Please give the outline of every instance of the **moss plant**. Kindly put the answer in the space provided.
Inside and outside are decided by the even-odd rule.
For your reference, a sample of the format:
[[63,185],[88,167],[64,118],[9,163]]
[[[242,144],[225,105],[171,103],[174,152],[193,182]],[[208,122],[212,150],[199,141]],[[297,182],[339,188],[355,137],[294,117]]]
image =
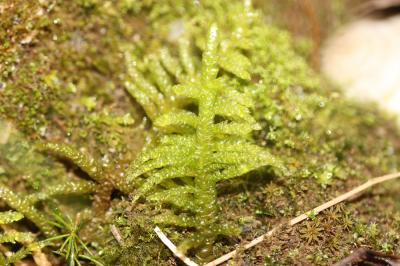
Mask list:
[[49,223],[49,218],[42,212],[38,210],[35,206],[39,201],[43,201],[47,199],[58,195],[79,194],[79,193],[84,194],[88,193],[93,192],[95,187],[90,182],[84,181],[78,182],[72,182],[65,184],[56,185],[48,188],[44,191],[35,193],[30,195],[23,195],[14,192],[9,188],[3,184],[0,184],[0,197],[8,206],[17,211],[21,213],[34,223],[44,234],[49,236],[55,234],[55,230]]
[[[71,180],[58,164],[45,158],[38,151],[31,142],[27,141],[24,136],[13,128],[11,123],[0,121],[1,140],[0,145],[0,163],[4,172],[0,175],[0,199],[4,202],[11,208],[22,214],[39,228],[47,237],[56,233],[55,229],[49,224],[50,218],[43,208],[42,203],[46,203],[55,198],[63,195],[90,194],[94,192],[96,188],[94,182],[83,180]],[[10,176],[24,176],[26,180],[26,184],[15,189],[12,188]]]
[[[24,247],[13,253],[6,256],[0,252],[0,265],[8,266],[18,262],[22,259],[28,255],[33,251],[40,250],[41,244],[34,242],[35,238],[33,234],[29,232],[19,232],[12,229],[6,229],[6,233],[0,234],[0,244],[11,243],[13,244],[18,243],[25,245]],[[6,212],[0,212],[0,225],[7,225],[14,222],[21,220],[24,216],[20,213],[12,211],[8,211]]]
[[193,229],[185,240],[178,247],[184,252],[192,248],[201,248],[204,253],[209,252],[212,245],[218,235],[235,235],[239,233],[238,229],[224,222],[219,215],[219,208],[216,203],[217,190],[215,185],[221,181],[231,179],[265,165],[281,168],[279,160],[267,151],[251,143],[249,136],[253,130],[260,129],[250,112],[253,104],[249,96],[228,86],[223,77],[219,77],[218,59],[220,44],[217,25],[213,25],[209,32],[205,50],[202,57],[201,74],[193,78],[171,88],[177,96],[191,99],[198,108],[198,113],[183,108],[174,110],[161,115],[154,121],[154,125],[163,132],[159,142],[139,155],[128,171],[128,180],[132,181],[142,175],[148,176],[139,189],[135,201],[141,196],[145,196],[147,200],[168,206],[161,214],[155,217],[156,223]]
[[[262,13],[247,0],[209,0],[195,1],[175,0],[117,1],[83,0],[60,1],[46,0],[2,0],[0,6],[0,40],[0,118],[11,121],[25,135],[21,138],[10,137],[9,127],[0,125],[0,192],[2,207],[16,210],[26,218],[4,228],[7,235],[14,226],[21,232],[33,232],[38,240],[50,236],[61,241],[41,251],[51,259],[55,251],[71,263],[90,264],[90,258],[72,259],[78,255],[91,255],[84,246],[108,265],[175,265],[179,264],[154,234],[154,221],[162,225],[173,242],[180,243],[182,250],[192,249],[197,256],[212,251],[214,257],[229,251],[241,240],[249,240],[264,233],[285,219],[294,216],[349,189],[371,177],[399,170],[399,137],[391,121],[370,106],[363,106],[350,102],[321,81],[294,47],[291,34],[274,26],[287,16],[274,4],[294,6],[292,1],[255,1],[274,11]],[[345,211],[310,216],[313,221],[280,232],[237,258],[249,265],[277,264],[282,265],[334,264],[356,246],[366,246],[396,253],[400,252],[398,186],[394,185],[374,191],[345,205]],[[272,180],[263,168],[239,178],[233,178],[266,164],[280,169],[282,164],[291,171],[289,176],[275,170]],[[13,262],[25,256],[29,244],[5,244],[1,246],[16,252]],[[82,229],[65,216],[75,217],[82,210],[92,218]],[[210,43],[206,37],[212,23],[218,26],[219,38]],[[52,217],[53,206],[58,206],[66,215]],[[221,234],[236,235],[240,231],[240,238],[216,238]],[[63,159],[55,162],[47,152]],[[42,153],[31,145],[38,142]],[[239,228],[230,221],[239,221]],[[218,47],[210,50],[209,43]]]
[[[113,174],[114,168],[112,167],[105,167],[98,161],[89,157],[88,155],[81,152],[68,145],[56,143],[39,143],[38,148],[42,151],[51,153],[58,157],[67,159],[71,161],[89,176],[94,182],[86,180],[83,186],[90,185],[95,194],[95,204],[94,209],[103,213],[108,209],[111,199],[111,193],[116,189],[125,193],[127,193],[132,189],[132,185],[127,184],[120,176]],[[77,189],[80,189],[79,185],[77,185]]]
[[[113,187],[112,184],[103,170],[103,167],[94,160],[90,158],[86,155],[76,150],[70,146],[62,144],[52,143],[42,143],[38,145],[40,150],[48,152],[56,155],[62,158],[66,158],[74,163],[83,171],[89,175],[95,182],[90,182],[95,189],[97,197],[95,197],[95,208],[98,212],[102,210],[104,211],[108,208]],[[96,186],[96,183],[101,185]]]
[[[198,36],[191,36],[187,34],[189,36],[183,36],[178,42],[178,49],[179,59],[174,58],[168,48],[163,48],[147,56],[141,61],[135,58],[133,54],[129,52],[125,51],[125,58],[127,69],[127,74],[125,78],[125,87],[130,95],[136,99],[141,105],[150,119],[154,120],[160,115],[169,111],[174,108],[180,108],[186,103],[182,98],[173,91],[172,87],[178,83],[182,83],[198,77],[197,67],[200,63],[197,57],[193,55],[193,46],[191,40]],[[248,71],[250,67],[250,60],[240,52],[234,44],[241,42],[243,39],[233,33],[236,38],[230,38],[221,43],[216,62],[220,68],[233,74],[242,81],[251,79]]]

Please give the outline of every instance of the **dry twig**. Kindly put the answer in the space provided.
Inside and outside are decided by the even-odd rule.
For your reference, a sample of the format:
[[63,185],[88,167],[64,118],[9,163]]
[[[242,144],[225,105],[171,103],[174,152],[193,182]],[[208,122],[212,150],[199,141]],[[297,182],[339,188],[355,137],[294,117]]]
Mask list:
[[119,245],[123,245],[123,239],[119,231],[115,225],[111,225],[110,228],[110,230],[112,234],[118,243]]
[[348,257],[347,257],[340,261],[334,264],[333,266],[341,266],[354,265],[357,263],[367,263],[373,265],[399,266],[400,264],[400,257],[392,255],[385,254],[380,252],[378,252],[364,248],[360,248],[352,252]]
[[159,227],[155,227],[155,229],[154,230],[162,242],[172,251],[174,255],[183,261],[186,265],[191,266],[198,266],[198,264],[194,262],[187,257],[182,253],[177,250],[177,248],[168,238],[161,230]]

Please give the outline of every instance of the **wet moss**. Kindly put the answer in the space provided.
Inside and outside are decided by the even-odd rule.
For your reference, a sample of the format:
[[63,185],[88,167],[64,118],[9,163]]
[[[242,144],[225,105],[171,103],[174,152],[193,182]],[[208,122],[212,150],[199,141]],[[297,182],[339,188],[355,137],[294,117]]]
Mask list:
[[[200,5],[195,1],[117,1],[78,0],[74,1],[19,1],[6,0],[1,2],[0,39],[0,117],[12,121],[24,135],[23,140],[2,142],[6,129],[0,131],[0,175],[2,181],[19,193],[37,191],[45,185],[59,182],[56,176],[88,177],[68,163],[58,163],[49,156],[30,152],[31,143],[38,139],[65,143],[81,149],[108,166],[115,165],[115,176],[123,173],[153,133],[141,107],[124,89],[126,71],[123,52],[130,51],[139,59],[164,47],[176,52],[177,40],[183,33],[189,33],[196,41],[197,60],[204,45],[204,34],[210,21],[220,23],[223,37],[228,40],[232,29],[244,21],[238,21],[243,2],[206,1]],[[288,177],[274,174],[267,169],[258,169],[241,179],[223,183],[218,186],[218,200],[226,221],[239,224],[242,232],[240,237],[224,238],[214,246],[213,255],[217,256],[229,250],[241,241],[252,239],[285,220],[301,213],[375,176],[398,170],[399,135],[393,121],[371,105],[361,105],[344,99],[340,91],[332,88],[312,70],[303,56],[309,53],[295,44],[290,34],[272,25],[277,21],[270,13],[258,13],[259,18],[242,27],[257,28],[258,37],[252,39],[252,46],[239,48],[252,62],[250,82],[236,82],[252,92],[256,107],[254,114],[263,129],[253,137],[256,142],[284,161],[291,173]],[[362,245],[386,252],[400,252],[399,242],[400,216],[398,184],[381,187],[348,203],[340,209],[329,210],[294,228],[283,228],[273,237],[258,247],[242,253],[236,260],[252,265],[330,264],[346,256],[353,247]],[[152,232],[155,210],[147,206],[133,206],[127,196],[115,191],[109,214],[95,220],[86,233],[86,238],[97,244],[106,264],[113,265],[177,265],[176,261]],[[83,197],[81,207],[64,207],[65,211],[76,213],[77,209],[88,208],[89,197]],[[122,242],[118,243],[110,231],[111,224],[121,233]],[[52,201],[42,209],[49,215],[51,207],[65,201]],[[177,243],[182,236],[167,230],[168,235]],[[195,22],[182,32],[183,25],[193,17]],[[274,23],[259,24],[266,18]]]

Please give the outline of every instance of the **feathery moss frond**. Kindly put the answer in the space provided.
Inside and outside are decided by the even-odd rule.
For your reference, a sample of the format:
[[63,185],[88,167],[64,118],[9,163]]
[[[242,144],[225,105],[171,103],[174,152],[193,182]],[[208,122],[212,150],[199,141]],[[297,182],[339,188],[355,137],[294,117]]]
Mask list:
[[25,200],[31,204],[35,204],[36,202],[46,200],[52,197],[61,195],[78,194],[86,194],[94,192],[97,188],[93,182],[82,180],[78,180],[80,181],[75,181],[63,184],[58,185],[54,185],[48,188],[43,191],[30,195]]
[[7,224],[21,220],[24,216],[21,213],[13,211],[8,211],[4,212],[0,212],[0,224]]
[[[49,224],[47,215],[35,206],[37,202],[46,200],[59,195],[78,194],[84,194],[93,193],[96,189],[95,185],[93,182],[82,180],[77,181],[72,181],[67,183],[51,185],[43,190],[26,195],[15,192],[4,184],[0,183],[0,199],[4,201],[9,207],[24,215],[28,219],[34,223],[46,236],[54,235],[56,233],[55,229]],[[92,172],[96,172],[92,162],[85,158],[74,153],[74,159],[79,162],[81,166],[87,168]],[[71,150],[66,149],[61,149],[65,153]]]
[[49,224],[47,216],[42,212],[35,207],[35,203],[39,201],[45,200],[51,197],[58,195],[62,195],[80,193],[85,194],[94,192],[94,186],[90,183],[82,181],[80,182],[71,182],[66,184],[51,186],[46,191],[34,193],[28,196],[24,195],[20,195],[13,191],[3,184],[0,183],[0,199],[7,203],[7,205],[18,212],[22,214],[28,219],[34,223],[44,234],[48,236],[53,235],[56,233],[53,227]]
[[[226,8],[212,2],[199,5],[201,12],[196,12],[195,16],[185,18],[184,33],[177,42],[178,50],[178,59],[174,58],[169,48],[163,48],[139,60],[131,53],[125,51],[125,60],[127,67],[127,72],[125,86],[128,93],[138,101],[144,109],[148,117],[153,121],[159,116],[175,109],[181,109],[185,104],[181,98],[197,98],[190,93],[203,93],[198,89],[181,92],[182,87],[177,85],[185,83],[185,88],[189,88],[189,81],[198,79],[198,65],[210,70],[207,65],[208,59],[200,63],[197,56],[193,56],[192,50],[196,48],[206,54],[210,49],[206,46],[211,43],[205,41],[203,31],[213,22],[210,18],[216,20],[216,24],[224,28],[222,40],[218,42],[218,56],[210,59],[215,71],[223,70],[225,74],[229,73],[241,82],[249,82],[251,78],[250,59],[245,55],[253,48],[251,39],[255,37],[252,28],[257,13],[253,11],[250,0],[242,3],[236,3],[229,7],[230,16],[225,20]],[[223,79],[215,81],[223,83]]]
[[[187,38],[183,38],[179,43],[179,60],[175,59],[171,54],[167,48],[160,49],[159,51],[148,56],[139,64],[130,53],[125,53],[125,58],[128,69],[128,74],[125,85],[127,90],[143,107],[149,117],[153,120],[161,114],[169,111],[175,107],[181,104],[172,88],[176,84],[174,80],[181,82],[194,76],[196,63],[194,59],[191,55],[191,51],[192,47],[190,42]],[[144,78],[144,76],[151,78],[152,82]]]
[[38,210],[28,201],[27,202],[25,197],[17,194],[3,184],[0,184],[0,199],[6,202],[8,206],[17,211],[21,213],[27,218],[33,222],[45,235],[51,235],[55,233],[54,228],[48,224],[48,221],[45,215]]
[[[160,114],[154,119],[154,124],[163,135],[158,143],[152,148],[145,150],[131,166],[128,172],[128,180],[132,181],[142,175],[147,176],[143,184],[139,189],[135,200],[144,195],[148,200],[166,206],[171,206],[155,218],[156,223],[189,228],[194,232],[179,247],[184,253],[189,249],[202,247],[203,250],[209,250],[218,235],[234,235],[238,233],[238,229],[224,223],[218,212],[216,184],[220,181],[230,179],[239,176],[264,165],[281,168],[279,160],[267,151],[251,143],[251,132],[260,128],[251,115],[252,102],[251,98],[229,86],[224,77],[218,77],[220,67],[219,63],[221,47],[217,26],[213,25],[210,30],[202,59],[200,74],[194,76],[171,88],[177,97],[191,98],[198,108],[198,114],[183,108],[177,108],[166,113]],[[176,179],[181,180],[184,185],[180,184]],[[187,63],[189,68],[191,64]]]
[[131,187],[119,179],[115,178],[110,172],[114,169],[104,168],[101,163],[90,157],[86,154],[81,152],[69,145],[57,143],[40,143],[36,146],[43,152],[47,152],[59,157],[64,158],[72,162],[88,175],[94,182],[82,180],[73,184],[63,185],[57,186],[46,192],[37,194],[34,199],[42,197],[49,197],[53,194],[79,193],[95,192],[95,204],[94,209],[103,212],[107,209],[111,199],[111,195],[114,189],[117,189],[127,194],[130,188]]
[[99,182],[103,177],[104,179],[103,171],[102,167],[93,159],[67,145],[55,143],[39,143],[37,146],[39,150],[44,151],[50,152],[58,156],[63,157],[68,159],[80,168],[96,181]]
[[[19,232],[12,229],[7,229],[4,233],[0,234],[0,244],[7,243],[13,243],[11,244],[19,243],[25,245],[16,252],[10,255],[6,256],[0,253],[0,265],[4,265],[7,266],[19,261],[28,255],[33,251],[39,250],[42,245],[34,242],[35,238],[33,234],[28,232]],[[20,220],[24,217],[21,213],[13,211],[8,211],[4,212],[0,212],[0,225],[13,223]]]
[[[0,144],[0,148],[2,167],[4,164],[6,175],[15,176],[29,176],[29,183],[22,189],[15,189],[6,184],[9,180],[5,179],[0,183],[0,200],[10,208],[16,211],[14,218],[18,217],[19,213],[36,225],[44,235],[49,236],[54,235],[57,231],[48,223],[49,217],[44,209],[41,208],[39,203],[61,195],[82,194],[89,194],[95,192],[97,189],[94,182],[85,180],[69,180],[64,170],[62,166],[48,159],[38,152],[32,143],[25,138],[22,134],[15,130],[11,130],[6,142]],[[74,158],[90,169],[94,172],[94,164],[90,164],[89,159],[74,154]],[[7,218],[12,218],[7,212],[7,215],[1,215],[0,220],[4,217]],[[40,180],[39,184],[35,184],[35,180]],[[52,167],[51,174],[47,168]],[[68,180],[68,181],[59,182],[59,180]],[[3,126],[0,120],[0,128]],[[68,149],[63,150],[68,152]]]

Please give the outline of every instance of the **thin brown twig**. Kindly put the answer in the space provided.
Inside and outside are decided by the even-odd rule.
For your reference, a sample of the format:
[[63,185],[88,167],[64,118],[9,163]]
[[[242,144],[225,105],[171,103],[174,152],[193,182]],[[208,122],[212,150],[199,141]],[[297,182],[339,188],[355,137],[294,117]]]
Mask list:
[[[305,220],[309,218],[311,214],[316,215],[322,211],[327,209],[350,198],[363,191],[373,186],[387,181],[396,179],[400,177],[400,172],[395,173],[373,178],[361,185],[315,208],[292,219],[288,223],[289,226],[292,226]],[[186,265],[191,266],[199,266],[183,254],[178,251],[176,247],[158,227],[156,227],[155,231],[163,243],[173,252],[175,256],[181,259]],[[241,250],[246,250],[251,248],[260,243],[275,233],[279,227],[279,226],[269,231],[263,235],[260,236],[245,245]],[[205,266],[216,266],[234,257],[238,253],[237,249],[220,257],[215,260],[204,265]]]

